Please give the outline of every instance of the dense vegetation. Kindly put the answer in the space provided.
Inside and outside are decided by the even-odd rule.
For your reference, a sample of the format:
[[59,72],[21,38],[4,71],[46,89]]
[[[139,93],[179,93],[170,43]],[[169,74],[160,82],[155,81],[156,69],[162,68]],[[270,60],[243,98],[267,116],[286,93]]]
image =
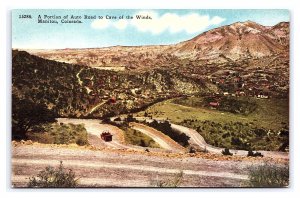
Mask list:
[[191,138],[186,135],[186,134],[175,131],[171,128],[171,124],[167,121],[161,122],[157,122],[155,119],[153,122],[147,123],[145,123],[149,126],[154,128],[168,136],[175,141],[181,145],[185,147],[189,146],[188,140]]
[[52,111],[47,108],[45,104],[36,103],[33,101],[29,99],[20,99],[13,94],[12,99],[12,139],[27,139],[27,132],[33,128],[34,127],[38,125],[54,122],[55,122],[55,118],[56,116]]
[[215,109],[222,111],[239,114],[246,115],[247,115],[255,111],[257,107],[257,103],[256,103],[255,99],[251,98],[242,97],[222,96],[206,96],[204,97],[194,97],[186,98],[186,97],[174,99],[173,101],[176,105],[177,104],[193,107],[210,107],[210,103],[218,103],[218,106],[214,106]]
[[263,188],[270,187],[288,187],[289,183],[289,168],[285,166],[284,167],[268,164],[264,164],[266,165],[261,165],[257,167],[250,167],[249,170],[249,181],[246,185],[246,186],[253,187],[265,187]]
[[88,145],[88,137],[87,132],[83,125],[67,124],[60,123],[62,124],[52,123],[54,124],[49,124],[41,126],[36,126],[33,130],[32,132],[28,133],[28,139],[42,143],[49,144],[76,144],[81,146],[86,145]]
[[282,125],[282,129],[278,131],[273,130],[264,128],[259,128],[253,125],[253,123],[230,122],[224,123],[219,123],[212,121],[206,120],[202,121],[195,119],[185,119],[181,124],[185,126],[193,128],[199,132],[209,144],[219,147],[234,149],[251,150],[277,150],[284,151],[288,144],[288,128],[286,125]]
[[[197,130],[209,144],[225,148],[234,149],[240,149],[256,151],[259,150],[288,151],[289,139],[289,129],[288,125],[289,119],[289,103],[288,99],[278,99],[274,98],[268,99],[260,99],[248,98],[250,102],[255,102],[257,107],[254,111],[248,114],[232,113],[204,106],[204,97],[198,96],[196,97],[183,97],[158,103],[135,115],[136,116],[145,116],[163,118],[169,120],[173,123],[179,124]],[[178,101],[180,101],[181,105],[177,105]],[[243,98],[242,100],[247,100],[247,98]]]
[[[44,104],[56,114],[62,117],[99,117],[110,116],[122,113],[126,113],[140,109],[161,99],[171,97],[175,94],[187,92],[195,92],[199,91],[199,85],[195,82],[178,73],[170,72],[163,70],[155,70],[143,73],[130,73],[101,70],[83,66],[64,63],[48,60],[31,55],[23,51],[13,51],[12,68],[12,92],[19,98],[25,98],[40,104]],[[89,110],[101,103],[104,103],[90,115]],[[137,91],[132,90],[137,88]]]
[[47,167],[43,170],[39,172],[37,176],[34,176],[29,178],[28,187],[33,188],[70,188],[77,187],[78,185],[78,179],[72,169],[67,169],[63,167],[63,164],[61,160],[59,167],[55,168],[50,166]]

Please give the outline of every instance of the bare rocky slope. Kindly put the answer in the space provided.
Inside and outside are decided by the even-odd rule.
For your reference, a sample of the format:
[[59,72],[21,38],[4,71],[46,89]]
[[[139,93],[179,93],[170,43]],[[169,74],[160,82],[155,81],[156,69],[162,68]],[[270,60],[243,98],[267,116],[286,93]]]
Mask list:
[[240,187],[247,186],[248,172],[250,166],[254,167],[266,163],[275,163],[280,166],[285,166],[288,161],[277,162],[273,160],[269,161],[265,159],[232,157],[217,157],[213,155],[200,153],[196,155],[188,154],[184,155],[180,154],[149,153],[124,150],[98,150],[81,147],[50,145],[44,145],[33,143],[19,143],[13,142],[12,149],[12,172],[11,179],[13,187],[26,187],[31,176],[37,175],[39,171],[50,165],[51,166],[57,167],[62,160],[65,167],[74,171],[79,179],[79,187],[157,187],[159,183],[168,181],[173,182],[181,172],[183,174],[178,187]]
[[288,56],[289,52],[289,22],[282,22],[274,26],[264,26],[251,21],[239,22],[213,29],[205,32],[189,40],[172,45],[142,46],[118,46],[103,48],[69,49],[53,50],[29,50],[29,52],[36,55],[44,58],[61,62],[84,65],[97,68],[108,69],[114,68],[115,70],[152,68],[166,66],[175,66],[182,63],[188,59],[191,61],[197,61],[202,64],[213,63],[229,63],[232,61],[239,61],[243,60],[275,57],[279,55]]

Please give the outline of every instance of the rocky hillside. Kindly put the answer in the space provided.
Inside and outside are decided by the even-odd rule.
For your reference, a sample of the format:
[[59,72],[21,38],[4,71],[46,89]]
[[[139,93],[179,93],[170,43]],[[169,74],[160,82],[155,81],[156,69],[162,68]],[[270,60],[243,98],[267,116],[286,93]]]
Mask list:
[[123,46],[119,46],[104,48],[70,49],[52,50],[31,50],[28,52],[44,58],[61,62],[84,65],[92,67],[101,67],[101,69],[116,70],[126,70],[140,69],[162,67],[167,67],[186,64],[188,59],[188,61],[197,61],[201,66],[212,63],[217,64],[229,63],[233,61],[237,61],[253,59],[259,59],[273,57],[280,55],[288,57],[289,53],[289,22],[282,22],[274,26],[265,26],[249,21],[244,22],[239,22],[229,25],[213,29],[203,33],[190,40],[173,45],[159,46],[139,46],[133,47]]
[[289,90],[289,23],[283,22],[271,27],[263,26],[248,20],[247,22],[240,22],[210,30],[201,34],[190,40],[173,45],[159,46],[137,46],[133,47],[119,46],[105,48],[83,49],[37,50],[29,50],[29,53],[22,51],[13,51],[13,94],[20,98],[27,98],[35,102],[45,103],[51,109],[61,116],[86,117],[98,117],[136,111],[158,101],[168,98],[207,91],[217,94],[242,95],[267,98],[272,97],[288,98]]
[[243,23],[239,22],[226,26],[225,26],[208,31],[188,41],[183,42],[173,46],[173,54],[179,57],[188,57],[196,60],[199,59],[205,59],[207,60],[223,58],[223,61],[229,61],[225,59],[238,60],[252,58],[257,58],[273,56],[280,54],[288,54],[289,50],[289,23],[283,22],[271,27],[262,25],[249,21]]
[[176,71],[156,70],[147,71],[142,73],[132,73],[101,70],[85,66],[67,64],[41,58],[30,54],[24,51],[13,51],[12,70],[12,93],[14,97],[28,99],[36,103],[44,103],[51,109],[60,116],[77,117],[99,117],[134,111],[161,100],[178,96],[184,94],[188,94],[199,93],[205,89],[204,84],[190,78],[188,78]]

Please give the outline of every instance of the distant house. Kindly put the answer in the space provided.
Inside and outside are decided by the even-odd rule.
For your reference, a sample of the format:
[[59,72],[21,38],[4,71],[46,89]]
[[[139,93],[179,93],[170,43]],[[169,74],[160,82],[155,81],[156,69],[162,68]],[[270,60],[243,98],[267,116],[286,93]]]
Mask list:
[[112,97],[107,101],[111,104],[115,104],[117,101],[115,97]]
[[240,82],[241,78],[240,77],[236,77],[232,80],[235,82]]
[[219,106],[219,102],[211,102],[209,103],[210,107],[211,107],[215,108]]

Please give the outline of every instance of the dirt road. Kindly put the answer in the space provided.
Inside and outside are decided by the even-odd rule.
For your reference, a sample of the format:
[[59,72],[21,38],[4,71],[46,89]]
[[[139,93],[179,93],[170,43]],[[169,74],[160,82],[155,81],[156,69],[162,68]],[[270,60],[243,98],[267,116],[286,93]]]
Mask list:
[[[180,125],[172,124],[171,125],[171,126],[173,129],[181,132],[184,133],[190,137],[190,141],[189,139],[190,144],[200,148],[202,149],[206,149],[207,151],[212,153],[221,154],[222,150],[224,150],[224,148],[215,147],[211,145],[208,144],[204,139],[196,130],[185,127]],[[257,151],[262,153],[264,157],[277,158],[285,159],[289,159],[289,153],[285,152],[269,151]],[[230,149],[230,152],[238,156],[247,156],[248,152],[249,151],[241,150]]]
[[[164,150],[166,149],[143,147],[134,145],[126,144],[124,136],[124,131],[123,131],[119,128],[115,126],[107,124],[100,124],[101,120],[93,119],[81,119],[61,118],[56,119],[59,123],[63,123],[68,124],[68,123],[79,124],[83,124],[86,129],[88,133],[88,140],[89,144],[94,146],[98,148],[106,148],[125,149],[143,151],[147,148],[149,151],[162,152],[169,152],[169,150]],[[100,138],[100,134],[104,131],[109,131],[113,136],[112,141],[110,142],[106,142]]]
[[29,177],[35,175],[48,165],[55,166],[59,166],[59,161],[63,161],[64,167],[73,169],[78,177],[80,177],[79,182],[80,186],[98,187],[111,187],[115,186],[122,187],[155,187],[159,181],[172,181],[181,171],[183,174],[182,181],[179,186],[186,187],[238,187],[244,184],[247,179],[247,167],[260,164],[263,162],[239,161],[226,161],[218,160],[218,161],[200,158],[190,157],[181,157],[151,156],[140,153],[131,153],[101,150],[102,151],[95,151],[82,148],[63,148],[44,145],[42,146],[34,144],[32,145],[23,145],[13,146],[12,151],[12,185],[15,187],[22,187],[26,186]]
[[[97,147],[107,147],[119,149],[123,149],[130,148],[125,145],[124,135],[122,130],[117,127],[110,125],[106,124],[102,124],[101,125],[100,120],[94,119],[79,119],[61,118],[56,119],[59,123],[63,123],[68,124],[68,123],[79,124],[83,124],[89,134],[88,139],[89,143]],[[109,131],[113,136],[113,138],[111,142],[106,142],[100,138],[100,134],[105,131]]]
[[[213,146],[207,143],[203,137],[195,130],[187,127],[170,123],[171,124],[171,128],[175,130],[185,134],[190,137],[189,144],[197,148],[204,150],[204,149],[208,151],[209,152],[217,154],[221,154],[222,150],[225,148],[221,148]],[[276,158],[285,159],[289,159],[289,153],[287,152],[267,151],[257,151],[262,153],[265,157]],[[230,153],[231,151],[234,155],[241,156],[247,156],[248,152],[249,151],[244,150],[240,150],[230,149]],[[142,121],[147,120],[145,121],[150,122],[154,120],[146,117],[136,117],[137,120]],[[161,118],[155,120],[159,121],[165,121]]]

